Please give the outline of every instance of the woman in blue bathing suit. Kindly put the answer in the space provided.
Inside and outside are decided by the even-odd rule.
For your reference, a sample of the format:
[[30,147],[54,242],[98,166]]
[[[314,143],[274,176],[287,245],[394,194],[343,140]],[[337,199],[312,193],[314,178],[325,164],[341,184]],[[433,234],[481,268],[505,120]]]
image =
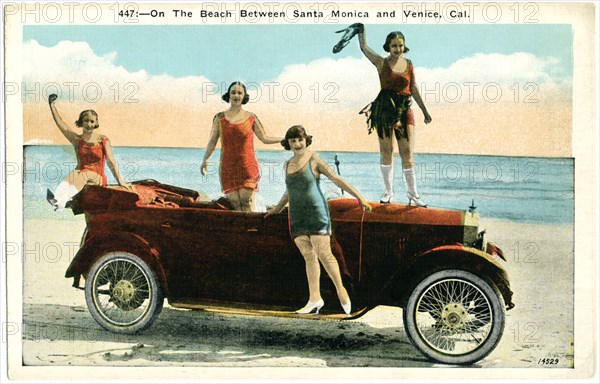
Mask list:
[[302,126],[297,125],[290,128],[287,132],[282,144],[286,150],[293,150],[294,156],[284,164],[287,190],[277,205],[270,209],[266,216],[280,212],[289,201],[289,209],[291,233],[295,243],[305,259],[307,277],[309,289],[309,299],[307,305],[295,312],[301,314],[318,313],[324,304],[320,294],[320,261],[334,284],[342,307],[346,314],[351,314],[351,302],[347,292],[343,285],[338,263],[332,253],[330,243],[332,226],[327,203],[319,187],[319,178],[321,174],[325,175],[337,186],[357,198],[365,211],[372,209],[359,192],[340,177],[315,153],[306,148],[312,143],[312,136],[308,136],[305,130]]

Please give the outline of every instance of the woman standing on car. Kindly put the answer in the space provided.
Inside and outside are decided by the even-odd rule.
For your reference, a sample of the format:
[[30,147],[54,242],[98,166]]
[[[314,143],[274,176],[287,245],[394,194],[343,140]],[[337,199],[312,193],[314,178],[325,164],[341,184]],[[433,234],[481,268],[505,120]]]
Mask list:
[[308,136],[304,128],[299,125],[289,128],[284,139],[280,142],[286,150],[293,150],[294,156],[284,164],[287,190],[277,205],[270,209],[266,216],[280,212],[289,201],[290,228],[293,239],[305,259],[307,277],[309,289],[309,299],[307,305],[295,312],[301,314],[317,313],[324,304],[320,294],[320,261],[334,284],[342,307],[346,314],[351,314],[351,302],[347,292],[342,282],[339,266],[331,250],[331,240],[332,228],[328,205],[319,186],[319,178],[321,174],[325,175],[337,186],[357,198],[365,211],[370,211],[371,207],[358,191],[340,177],[315,153],[306,148],[312,143],[312,136]]
[[222,151],[221,149],[220,175],[222,190],[233,205],[235,210],[250,212],[255,211],[255,194],[258,189],[258,182],[260,178],[260,173],[254,147],[254,135],[265,144],[279,143],[281,138],[271,137],[267,135],[256,115],[243,109],[243,105],[249,101],[249,96],[245,85],[238,81],[231,84],[226,93],[222,95],[222,100],[231,104],[228,110],[219,113],[214,117],[210,137],[201,167],[201,174],[206,175],[208,167],[208,162],[215,149],[217,142],[221,139]]
[[112,147],[107,137],[94,131],[99,127],[98,114],[93,110],[85,110],[81,112],[75,125],[83,130],[82,134],[76,133],[63,121],[55,105],[58,96],[52,93],[48,99],[51,112],[54,120],[59,129],[69,142],[74,146],[77,158],[77,168],[70,172],[57,188],[54,194],[47,190],[47,201],[54,206],[56,210],[62,210],[71,201],[72,197],[82,190],[85,185],[97,185],[106,186],[107,182],[104,168],[107,163],[117,182],[128,190],[132,189],[131,185],[125,182],[122,178],[115,160]]
[[393,142],[392,131],[397,141],[405,180],[407,187],[407,197],[410,205],[412,201],[418,206],[427,206],[421,199],[417,190],[413,156],[414,126],[414,116],[411,107],[411,96],[423,112],[425,125],[433,121],[422,100],[415,81],[414,68],[412,62],[404,57],[405,53],[409,51],[405,44],[404,35],[398,31],[389,33],[382,48],[390,54],[384,58],[373,51],[367,44],[366,37],[363,24],[358,23],[353,26],[358,30],[360,48],[363,53],[376,68],[378,72],[381,89],[375,100],[361,112],[366,114],[370,133],[375,129],[379,138],[380,156],[380,166],[384,182],[385,190],[381,198],[381,203],[389,203],[393,195]]

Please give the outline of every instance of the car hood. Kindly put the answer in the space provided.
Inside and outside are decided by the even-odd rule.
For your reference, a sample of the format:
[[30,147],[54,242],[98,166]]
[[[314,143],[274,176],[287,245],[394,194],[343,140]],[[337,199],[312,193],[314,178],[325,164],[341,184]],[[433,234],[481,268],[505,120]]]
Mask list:
[[372,210],[371,212],[364,212],[356,199],[337,199],[328,201],[332,219],[338,221],[355,221],[410,224],[419,225],[458,226],[478,226],[479,214],[467,211],[441,208],[421,207],[411,206],[400,204],[388,204],[370,203]]

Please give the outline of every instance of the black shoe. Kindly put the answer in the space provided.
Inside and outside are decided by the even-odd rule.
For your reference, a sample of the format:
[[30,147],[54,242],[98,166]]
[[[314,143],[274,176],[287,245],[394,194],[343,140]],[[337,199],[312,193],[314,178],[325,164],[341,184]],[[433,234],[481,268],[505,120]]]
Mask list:
[[57,201],[55,198],[54,194],[48,189],[47,190],[47,194],[46,198],[49,203],[53,206],[56,211],[57,209]]
[[333,53],[339,53],[345,46],[349,44],[350,40],[357,34],[359,33],[360,28],[357,23],[355,23],[346,28],[342,30],[336,31],[336,33],[344,33],[342,37],[338,43],[333,47]]

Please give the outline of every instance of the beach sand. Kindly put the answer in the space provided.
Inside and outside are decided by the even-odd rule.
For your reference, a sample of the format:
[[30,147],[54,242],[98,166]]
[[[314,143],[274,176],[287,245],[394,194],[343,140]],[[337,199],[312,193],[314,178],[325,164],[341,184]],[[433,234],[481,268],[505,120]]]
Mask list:
[[[113,334],[99,327],[88,312],[83,291],[71,288],[72,280],[64,278],[65,270],[76,251],[85,226],[83,215],[73,220],[26,220],[24,230],[27,253],[23,263],[23,365],[86,366],[159,366],[248,367],[422,367],[444,366],[427,360],[411,344],[403,328],[401,308],[379,307],[358,319],[340,322],[236,315],[174,309],[166,304],[155,323],[142,334],[131,336]],[[487,229],[487,238],[501,246],[508,260],[507,265],[516,307],[507,312],[505,331],[499,345],[488,357],[477,363],[475,367],[548,368],[573,366],[574,290],[573,232],[571,226],[531,224],[480,219],[480,229]],[[559,359],[556,365],[544,365],[540,359]]]

